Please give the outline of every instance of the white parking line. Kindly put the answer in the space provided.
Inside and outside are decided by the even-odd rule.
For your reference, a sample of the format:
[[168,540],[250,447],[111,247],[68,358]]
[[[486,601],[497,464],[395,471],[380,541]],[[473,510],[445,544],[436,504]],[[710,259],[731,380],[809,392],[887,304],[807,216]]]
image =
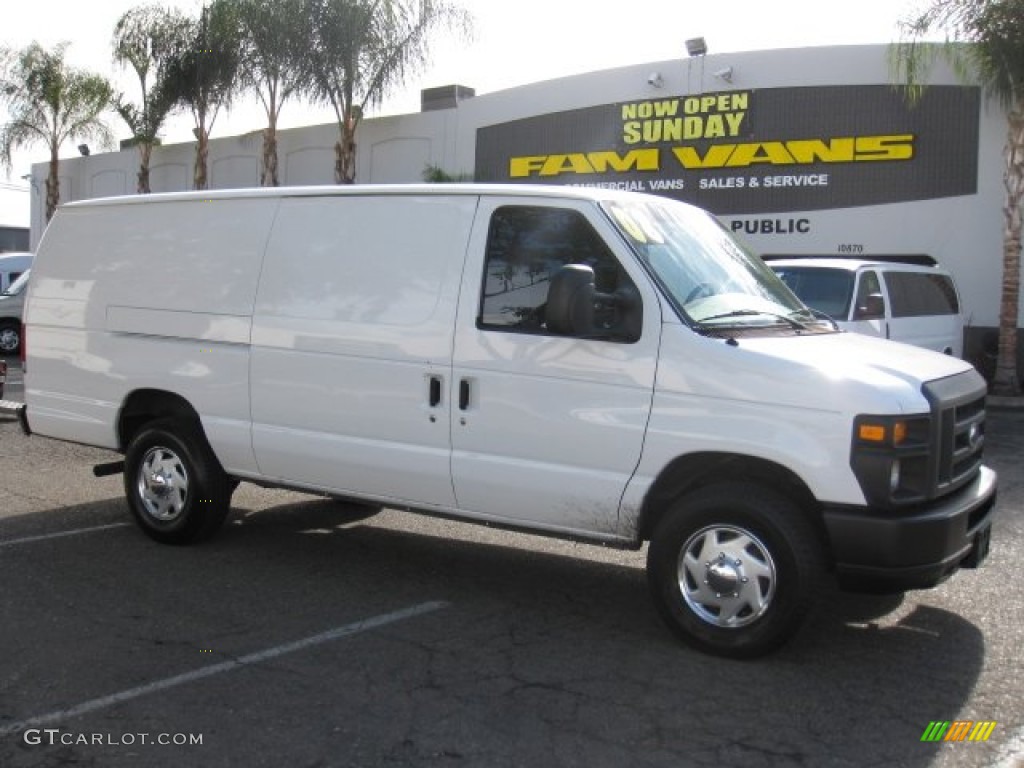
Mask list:
[[71,718],[156,692],[261,662],[345,637],[356,635],[376,628],[445,608],[449,604],[442,601],[432,601],[349,624],[290,643],[277,646],[232,660],[204,667],[185,673],[99,698],[90,700],[66,709],[41,715],[0,727],[0,738],[28,728]]
[[0,541],[0,548],[43,541],[53,539],[84,534],[99,531],[131,526],[132,523],[124,522],[71,530],[21,538],[4,541]]

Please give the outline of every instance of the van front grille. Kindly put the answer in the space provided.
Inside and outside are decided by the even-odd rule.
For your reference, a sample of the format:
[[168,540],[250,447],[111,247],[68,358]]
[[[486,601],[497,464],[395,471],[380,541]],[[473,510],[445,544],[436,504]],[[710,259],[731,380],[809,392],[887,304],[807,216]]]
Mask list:
[[930,495],[934,498],[952,493],[973,479],[982,464],[985,439],[985,382],[977,372],[973,370],[960,375],[926,383],[922,389],[931,404],[935,420],[934,445],[935,464],[933,470]]

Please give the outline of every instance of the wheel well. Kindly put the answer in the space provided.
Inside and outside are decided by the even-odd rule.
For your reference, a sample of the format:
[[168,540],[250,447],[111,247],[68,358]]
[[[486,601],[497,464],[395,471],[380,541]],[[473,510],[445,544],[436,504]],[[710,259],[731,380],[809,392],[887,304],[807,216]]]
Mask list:
[[151,389],[142,389],[130,393],[122,406],[118,422],[118,442],[120,450],[124,451],[141,428],[151,421],[161,418],[172,418],[191,422],[201,428],[201,422],[198,414],[188,401],[176,394],[166,391]]
[[719,483],[734,483],[741,480],[758,482],[784,495],[795,503],[813,524],[824,544],[828,542],[818,502],[807,486],[795,473],[781,465],[764,459],[734,454],[706,452],[677,457],[660,473],[645,498],[639,521],[640,540],[649,540],[660,519],[673,502],[681,496],[698,488]]

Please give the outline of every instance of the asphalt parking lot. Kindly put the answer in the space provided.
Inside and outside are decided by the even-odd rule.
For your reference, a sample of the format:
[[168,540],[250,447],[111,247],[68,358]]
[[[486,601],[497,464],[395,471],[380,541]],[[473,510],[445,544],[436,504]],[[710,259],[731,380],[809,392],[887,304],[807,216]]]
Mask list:
[[[0,766],[606,766],[1024,766],[1024,590],[1017,567],[1024,559],[1024,410],[990,413],[987,459],[1001,474],[999,510],[990,558],[981,570],[962,572],[937,589],[892,597],[853,596],[829,590],[817,620],[794,642],[773,656],[749,663],[713,659],[680,646],[660,623],[646,591],[642,552],[620,552],[387,511],[372,517],[330,500],[243,484],[235,494],[231,519],[219,537],[198,547],[174,548],[152,543],[130,524],[118,476],[95,479],[90,467],[113,456],[103,451],[22,435],[13,419],[0,415]],[[930,721],[995,721],[988,742],[921,742]],[[20,398],[20,374],[15,370],[6,396]]]

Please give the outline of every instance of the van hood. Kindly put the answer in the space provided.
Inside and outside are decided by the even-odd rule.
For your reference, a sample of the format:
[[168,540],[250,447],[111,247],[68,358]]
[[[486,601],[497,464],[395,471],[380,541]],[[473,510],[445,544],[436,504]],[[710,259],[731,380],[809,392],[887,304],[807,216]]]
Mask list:
[[970,364],[961,359],[916,346],[850,332],[841,332],[808,337],[796,337],[800,344],[786,344],[794,338],[740,339],[741,346],[765,352],[796,364],[807,364],[827,372],[833,376],[837,374],[855,377],[891,377],[918,387],[924,382],[951,376],[973,368]]
[[698,337],[702,355],[709,354],[715,363],[687,371],[686,358],[693,359],[694,351],[679,349],[680,365],[673,364],[677,356],[672,349],[682,338],[669,331],[663,338],[663,360],[668,364],[659,371],[659,380],[666,388],[737,400],[769,402],[782,406],[838,412],[883,413],[922,412],[930,409],[922,391],[923,383],[975,370],[964,360],[907,344],[846,332],[806,336],[740,337],[735,344],[718,338]]

